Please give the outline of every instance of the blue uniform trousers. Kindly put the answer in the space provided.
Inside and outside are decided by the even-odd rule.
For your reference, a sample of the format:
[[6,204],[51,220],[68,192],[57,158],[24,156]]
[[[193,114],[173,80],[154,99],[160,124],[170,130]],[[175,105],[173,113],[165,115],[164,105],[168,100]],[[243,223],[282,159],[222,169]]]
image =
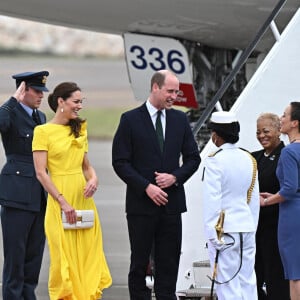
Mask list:
[[35,212],[1,206],[1,221],[3,237],[4,260],[3,273],[3,283],[2,288],[3,300],[35,300],[36,298],[34,291],[37,286],[45,243],[44,224],[45,207],[42,208],[40,212]]

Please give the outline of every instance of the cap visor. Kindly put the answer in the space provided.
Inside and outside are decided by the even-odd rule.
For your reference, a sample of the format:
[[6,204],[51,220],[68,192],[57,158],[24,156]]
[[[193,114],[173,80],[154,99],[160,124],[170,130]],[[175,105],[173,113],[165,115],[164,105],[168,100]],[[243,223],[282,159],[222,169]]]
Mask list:
[[38,86],[29,86],[32,88],[36,90],[41,91],[48,92],[49,91],[46,87]]

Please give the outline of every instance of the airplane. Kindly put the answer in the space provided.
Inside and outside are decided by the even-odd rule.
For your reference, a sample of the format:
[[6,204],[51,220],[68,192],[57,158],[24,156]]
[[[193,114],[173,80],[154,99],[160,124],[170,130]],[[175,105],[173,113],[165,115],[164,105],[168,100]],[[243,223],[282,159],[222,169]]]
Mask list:
[[[267,110],[280,114],[287,103],[300,95],[297,90],[300,66],[300,59],[294,54],[299,52],[299,46],[295,45],[300,33],[293,33],[293,26],[289,26],[300,5],[300,0],[275,1],[265,0],[165,0],[161,1],[125,0],[92,0],[82,1],[54,0],[50,1],[40,0],[12,0],[0,2],[0,14],[46,23],[113,34],[123,35],[128,73],[135,96],[139,100],[145,100],[149,89],[146,85],[154,71],[162,67],[171,68],[184,83],[178,104],[190,108],[187,112],[193,128],[200,126],[199,130],[194,131],[203,159],[213,148],[204,123],[198,124],[203,115],[207,120],[212,110],[232,110],[236,112],[241,124],[241,132],[240,145],[249,150],[260,148],[255,139],[255,120],[259,113]],[[188,298],[189,292],[206,285],[203,273],[210,274],[205,263],[207,256],[202,229],[201,204],[201,164],[199,170],[186,184],[186,188],[188,212],[183,215],[183,245],[177,287],[178,291],[187,291],[181,294],[180,299]],[[243,65],[233,73],[241,58],[277,6],[278,10],[270,21],[265,32],[253,46]],[[232,73],[233,75],[226,91],[217,98],[216,97]],[[292,27],[293,39],[284,31],[288,27]],[[287,51],[296,47],[298,51]],[[202,261],[204,268],[198,268]],[[199,272],[202,278],[198,283]]]
[[[192,108],[189,113],[191,122],[196,120],[201,112],[207,105],[233,67],[240,53],[248,44],[252,40],[260,26],[274,8],[276,3],[269,0],[262,1],[256,0],[250,0],[246,2],[242,0],[192,0],[186,1],[176,0],[160,2],[156,1],[128,0],[90,0],[86,2],[78,0],[72,1],[72,6],[68,0],[43,1],[29,0],[25,3],[20,0],[2,1],[0,5],[0,13],[7,16],[22,18],[30,20],[76,28],[122,35],[126,46],[126,33],[133,33],[138,34],[135,39],[140,39],[141,35],[145,36],[168,37],[178,40],[185,48],[192,71],[192,91],[188,95],[188,102],[182,101],[176,104]],[[228,109],[232,106],[233,102],[245,86],[255,67],[255,62],[259,62],[274,42],[274,38],[270,29],[260,40],[248,61],[235,77],[230,87],[223,97],[223,108]],[[149,73],[167,64],[160,64],[162,60],[170,60],[174,63],[181,63],[182,53],[170,53],[174,55],[167,58],[168,54],[155,50],[160,49],[156,46],[153,54],[139,52],[153,49],[146,49],[142,46],[135,48],[133,53],[139,64],[135,71],[141,71],[144,83],[146,71]],[[276,20],[278,31],[282,31],[299,5],[299,0],[289,0],[280,2],[286,2]],[[136,93],[134,87],[139,85],[141,90],[146,90],[131,78],[135,96],[140,99],[143,94]],[[177,66],[174,70],[177,74],[182,70]],[[152,69],[150,60],[154,63]],[[134,78],[141,78],[137,74]]]
[[[188,63],[188,70],[191,75],[184,79],[188,85],[183,88],[185,95],[175,104],[191,108],[187,113],[192,123],[196,121],[233,67],[240,55],[254,37],[260,26],[276,6],[276,1],[242,0],[189,0],[188,2],[180,0],[149,1],[137,0],[89,0],[85,2],[77,0],[70,2],[66,0],[43,1],[29,0],[25,3],[20,0],[2,1],[0,5],[0,13],[4,15],[41,22],[88,30],[123,35],[126,52],[129,76],[136,99],[143,100],[147,97],[148,88],[145,84],[154,71],[165,66],[171,68],[177,75],[181,75],[181,67]],[[223,108],[228,110],[244,88],[247,82],[263,58],[275,41],[272,31],[268,30],[260,40],[246,63],[235,76],[230,87],[222,96]],[[283,30],[300,4],[299,0],[280,1],[284,4],[276,19],[276,25],[279,32]],[[160,48],[161,41],[158,37],[169,38],[168,43],[172,40],[177,42],[175,50],[180,43],[184,49],[170,52],[165,49]],[[202,142],[200,138],[200,150],[207,143],[207,136]],[[134,44],[143,38],[146,44]],[[155,40],[146,40],[146,36],[158,38]],[[128,33],[138,34],[130,38]],[[129,63],[135,59],[136,65]]]

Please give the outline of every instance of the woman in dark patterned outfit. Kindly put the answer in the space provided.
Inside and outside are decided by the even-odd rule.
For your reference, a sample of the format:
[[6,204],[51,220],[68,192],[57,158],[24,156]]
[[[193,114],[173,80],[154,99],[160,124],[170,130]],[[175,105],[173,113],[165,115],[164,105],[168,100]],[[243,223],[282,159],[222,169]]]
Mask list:
[[[255,268],[257,279],[258,300],[289,300],[289,283],[284,278],[283,268],[279,252],[277,236],[279,209],[279,204],[272,205],[261,207],[258,226],[256,236],[256,251]],[[264,149],[252,153],[257,162],[258,170],[259,187],[261,192],[276,193],[279,189],[279,183],[276,174],[276,169],[281,150],[285,146],[280,139],[280,121],[277,115],[270,113],[265,113],[260,115],[257,121],[257,129],[256,133],[257,139]],[[264,283],[266,287],[266,293],[263,288]]]

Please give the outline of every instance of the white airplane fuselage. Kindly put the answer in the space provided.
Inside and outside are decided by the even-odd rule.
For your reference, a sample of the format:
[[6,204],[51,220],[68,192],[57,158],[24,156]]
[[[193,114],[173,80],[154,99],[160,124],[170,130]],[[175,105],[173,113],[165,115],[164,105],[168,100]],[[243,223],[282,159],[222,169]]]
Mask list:
[[[21,0],[0,1],[0,14],[42,22],[100,32],[116,34],[122,34],[126,32],[131,32],[171,37],[198,42],[213,47],[231,49],[241,49],[245,48],[263,22],[275,6],[277,1],[263,0],[191,0],[187,1],[179,0],[150,1],[146,0],[89,0],[85,1],[79,0],[70,1],[66,0],[57,0],[47,1],[29,0],[25,2]],[[276,22],[280,31],[284,28],[299,5],[299,0],[288,0]],[[273,43],[274,39],[270,33],[263,38],[263,42],[258,46],[262,52]]]

